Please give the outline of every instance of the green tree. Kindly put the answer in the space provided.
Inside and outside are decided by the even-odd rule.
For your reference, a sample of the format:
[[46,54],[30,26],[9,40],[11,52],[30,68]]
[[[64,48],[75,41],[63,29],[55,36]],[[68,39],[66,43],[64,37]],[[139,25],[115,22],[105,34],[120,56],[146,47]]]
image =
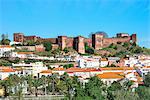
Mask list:
[[3,87],[4,85],[5,91],[5,97],[12,94],[12,93],[17,96],[19,100],[22,98],[22,91],[24,82],[24,78],[25,77],[21,76],[20,77],[14,74],[15,75],[10,75],[5,81],[4,79],[2,83],[1,83]]
[[132,85],[133,85],[133,81],[127,80],[123,83],[123,85],[125,90],[129,90]]
[[67,93],[67,87],[65,81],[64,81],[60,79],[59,79],[56,85],[56,91],[57,91],[61,94],[66,95]]
[[27,75],[25,78],[27,82],[28,86],[27,89],[28,87],[27,91],[28,89],[29,94],[32,94],[32,89],[33,83],[32,85],[33,77],[32,75]]
[[143,53],[143,49],[141,47],[137,47],[134,51],[133,53],[140,54],[138,53]]
[[61,49],[59,47],[58,49],[54,49],[52,52],[52,54],[56,55],[54,54],[60,54],[61,53]]
[[55,94],[56,90],[56,85],[58,81],[58,74],[54,73],[49,77],[48,78],[48,85],[50,83],[51,84],[52,94],[53,96]]
[[94,54],[95,52],[94,48],[91,47],[90,48],[86,42],[84,46],[85,46],[85,52],[89,54]]
[[45,48],[46,51],[50,51],[52,48],[52,44],[49,42],[44,42],[43,44]]
[[111,66],[107,66],[110,67],[118,67],[114,64],[109,65]]
[[44,91],[45,96],[47,93],[47,87],[46,87],[48,84],[48,78],[46,76],[42,76],[41,78],[42,82],[42,84]]
[[150,87],[140,86],[136,89],[136,93],[138,94],[139,98],[139,100],[150,100]]
[[37,78],[34,78],[32,82],[33,86],[35,89],[35,94],[36,98],[38,95],[38,87],[42,85],[43,84],[41,79]]
[[122,87],[120,83],[115,81],[115,82],[112,83],[111,86],[110,85],[107,89],[107,99],[112,100],[116,99],[115,98],[114,92],[122,89]]
[[115,83],[114,81],[108,89],[112,91],[120,90],[122,87],[120,83],[115,81]]
[[129,48],[130,43],[129,42],[125,42],[123,45],[123,47],[127,48],[128,46]]
[[115,96],[114,100],[140,100],[137,94],[133,92],[128,90],[126,91],[123,89],[115,91],[114,95],[115,94],[114,98]]
[[77,93],[75,92],[76,90],[76,89],[80,83],[78,80],[78,77],[77,76],[69,77],[70,76],[66,73],[64,73],[60,78],[60,80],[64,81],[64,85],[67,87],[67,91],[64,92],[64,93],[69,100],[71,100],[75,97],[73,96]]
[[148,74],[144,76],[144,85],[148,87],[150,87],[150,73],[148,73]]
[[1,38],[1,44],[4,45],[9,45],[10,44],[10,40],[8,38],[8,34],[2,34],[1,36],[2,40]]
[[35,44],[36,43],[32,40],[28,40],[27,42],[26,40],[26,44],[29,46],[34,46]]
[[67,69],[73,67],[75,66],[72,64],[67,64],[63,65],[63,68]]
[[63,51],[66,53],[70,52],[69,51],[69,48],[65,47]]
[[103,89],[103,85],[102,81],[97,77],[95,76],[90,78],[88,83],[85,84],[85,90],[86,94],[88,94],[92,99],[99,100],[104,100],[105,99],[103,93],[102,95]]
[[10,44],[10,40],[8,39],[2,39],[1,42],[2,45],[9,45]]

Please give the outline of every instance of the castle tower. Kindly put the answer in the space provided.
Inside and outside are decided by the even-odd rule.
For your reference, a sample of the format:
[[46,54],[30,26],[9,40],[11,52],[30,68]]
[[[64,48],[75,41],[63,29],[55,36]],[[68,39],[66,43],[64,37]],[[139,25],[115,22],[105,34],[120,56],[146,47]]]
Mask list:
[[137,38],[136,34],[132,34],[131,37],[131,39],[133,43],[137,43]]
[[84,54],[85,52],[84,39],[84,37],[80,36],[76,37],[74,39],[74,49],[79,53]]
[[58,36],[58,43],[59,47],[63,50],[66,46],[66,42],[67,36]]
[[92,47],[97,50],[98,50],[103,47],[103,39],[104,35],[100,33],[96,33],[98,34],[92,34]]
[[24,40],[24,36],[23,33],[16,33],[12,34],[14,35],[14,42],[21,42],[21,44]]

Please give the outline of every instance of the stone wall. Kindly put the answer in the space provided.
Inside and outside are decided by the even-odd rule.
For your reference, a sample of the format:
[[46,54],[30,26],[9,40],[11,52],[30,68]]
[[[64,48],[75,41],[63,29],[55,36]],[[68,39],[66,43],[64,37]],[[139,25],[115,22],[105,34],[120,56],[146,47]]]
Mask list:
[[[42,38],[35,36],[24,36],[23,33],[14,33],[14,41],[17,42],[22,42],[27,40],[31,40],[45,42],[43,41],[51,42],[52,44],[53,49],[56,48],[60,47],[62,50],[66,47],[71,47],[78,51],[79,52],[83,53],[84,52],[83,47],[84,49],[84,44],[85,42],[88,43],[89,46],[95,48],[97,50],[102,49],[100,48],[106,47],[113,43],[116,44],[118,42],[124,43],[125,42],[135,42],[136,44],[137,39],[136,34],[132,34],[130,37],[128,34],[122,33],[117,34],[117,37],[111,38],[105,38],[103,33],[100,33],[92,34],[92,38],[87,38],[80,36],[73,38],[75,37],[59,36],[56,38]],[[39,47],[41,46],[35,48],[38,48],[34,50],[40,51],[43,51],[44,50],[43,47]],[[29,50],[33,50],[33,47],[28,47]]]

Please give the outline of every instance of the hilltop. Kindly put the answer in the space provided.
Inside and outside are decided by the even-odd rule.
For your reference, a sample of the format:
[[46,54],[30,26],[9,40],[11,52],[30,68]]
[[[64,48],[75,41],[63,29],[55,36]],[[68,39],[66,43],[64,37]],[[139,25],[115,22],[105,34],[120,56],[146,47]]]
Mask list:
[[150,49],[144,47],[140,47],[140,46],[134,43],[124,42],[126,43],[121,43],[113,44],[113,43],[109,45],[109,46],[96,51],[97,54],[100,54],[104,56],[113,56],[122,57],[126,55],[132,55],[139,54],[150,55]]

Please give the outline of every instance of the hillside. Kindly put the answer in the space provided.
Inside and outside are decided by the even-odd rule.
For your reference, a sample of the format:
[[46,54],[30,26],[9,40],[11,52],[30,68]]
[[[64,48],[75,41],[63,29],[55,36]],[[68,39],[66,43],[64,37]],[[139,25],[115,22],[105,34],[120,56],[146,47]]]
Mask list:
[[[143,47],[141,47],[134,43],[119,43],[115,44],[112,44],[107,47],[104,48],[97,51],[95,52],[105,56],[115,56],[122,57],[126,55],[142,54],[149,55],[150,55],[150,49]],[[105,52],[107,53],[102,53]]]

